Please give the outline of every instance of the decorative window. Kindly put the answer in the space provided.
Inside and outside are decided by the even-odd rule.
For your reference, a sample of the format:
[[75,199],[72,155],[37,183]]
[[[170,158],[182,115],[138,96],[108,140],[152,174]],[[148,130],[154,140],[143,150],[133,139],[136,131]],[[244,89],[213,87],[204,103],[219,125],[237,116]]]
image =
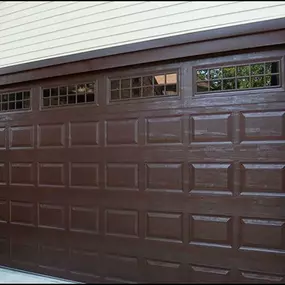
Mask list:
[[66,106],[81,104],[85,104],[94,103],[96,100],[96,82],[90,82],[88,83],[77,84],[66,86],[60,86],[48,88],[42,88],[42,107],[45,108],[61,107]]
[[137,99],[154,97],[159,96],[171,96],[178,95],[178,91],[177,80],[178,78],[177,73],[165,73],[163,74],[151,75],[131,77],[118,79],[110,79],[111,91],[111,96],[110,101],[117,101],[133,99]]
[[196,70],[196,92],[201,93],[216,92],[251,89],[264,88],[276,87],[280,86],[280,61],[275,61],[273,62],[266,62],[247,64],[209,68],[210,69],[205,68]]
[[19,110],[29,110],[30,108],[30,91],[15,91],[17,92],[12,92],[0,94],[0,110],[1,112]]

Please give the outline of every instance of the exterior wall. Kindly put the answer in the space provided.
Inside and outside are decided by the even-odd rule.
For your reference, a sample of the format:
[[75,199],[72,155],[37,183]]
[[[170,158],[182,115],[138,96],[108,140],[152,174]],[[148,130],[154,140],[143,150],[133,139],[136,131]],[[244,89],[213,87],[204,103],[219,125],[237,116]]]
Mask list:
[[154,39],[222,27],[285,17],[285,2],[272,1],[262,2],[220,1],[169,1],[149,1],[95,1],[40,1],[36,2],[24,1],[0,1],[0,68],[50,58],[104,48]]

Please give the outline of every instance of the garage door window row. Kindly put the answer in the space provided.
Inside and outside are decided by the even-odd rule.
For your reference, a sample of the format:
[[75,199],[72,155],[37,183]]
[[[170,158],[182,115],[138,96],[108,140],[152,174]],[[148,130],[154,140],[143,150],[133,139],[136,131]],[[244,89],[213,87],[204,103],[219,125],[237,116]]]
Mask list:
[[94,103],[96,100],[96,82],[86,82],[88,83],[75,84],[63,86],[56,86],[48,88],[42,88],[42,108],[53,108],[72,105],[83,104]]
[[18,110],[30,110],[30,91],[27,90],[23,91],[12,92],[0,94],[0,111],[2,112]]
[[278,87],[280,86],[280,61],[276,61],[272,62],[263,62],[248,64],[226,66],[220,67],[196,69],[196,93],[203,93],[239,90],[263,88]]
[[177,73],[166,73],[162,74],[152,75],[143,76],[129,77],[117,79],[110,79],[111,92],[111,96],[110,101],[117,101],[133,99],[139,99],[160,96],[173,96],[178,95],[178,77]]

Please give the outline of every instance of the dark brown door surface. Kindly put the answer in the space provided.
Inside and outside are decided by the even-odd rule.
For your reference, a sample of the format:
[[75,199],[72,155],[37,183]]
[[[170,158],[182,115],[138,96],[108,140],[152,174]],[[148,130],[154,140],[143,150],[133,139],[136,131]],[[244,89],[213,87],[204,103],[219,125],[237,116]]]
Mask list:
[[1,91],[0,136],[0,262],[4,265],[86,282],[218,282],[284,283],[285,263],[285,135],[284,49],[271,52],[261,52],[163,65],[145,66],[29,83]]

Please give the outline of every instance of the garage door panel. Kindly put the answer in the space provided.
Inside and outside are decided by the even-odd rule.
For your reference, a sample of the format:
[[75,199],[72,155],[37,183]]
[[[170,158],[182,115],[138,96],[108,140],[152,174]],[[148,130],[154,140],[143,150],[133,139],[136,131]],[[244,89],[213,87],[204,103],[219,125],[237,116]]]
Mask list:
[[233,143],[233,121],[232,114],[228,113],[229,114],[205,114],[190,116],[190,124],[191,128],[190,139],[190,143],[192,142],[197,143],[202,142],[206,142],[210,143],[215,142],[224,142]]
[[284,230],[285,220],[262,219],[242,218],[240,220],[240,241],[239,239],[240,248],[245,249],[261,251],[277,251],[275,252],[285,253],[284,240]]
[[165,117],[147,118],[145,119],[146,129],[146,144],[156,144],[154,145],[160,144],[164,145],[165,144],[169,145],[170,144],[183,144],[183,129],[184,131],[183,122],[183,116],[177,117]]
[[240,163],[240,175],[241,180],[240,182],[241,186],[240,193],[244,195],[266,196],[273,196],[282,197],[285,195],[284,191],[285,187],[285,164],[281,163],[262,163],[259,162],[255,163]]
[[58,123],[60,124],[41,124],[37,125],[37,147],[40,148],[61,148],[65,146],[66,137],[65,133],[66,129],[64,124]]
[[284,141],[285,137],[285,111],[274,111],[268,112],[245,112],[241,113],[240,121],[241,137],[241,142],[246,143],[244,142],[251,141],[263,141],[261,142],[280,140]]
[[35,186],[35,166],[33,162],[14,162],[9,164],[9,184],[13,186]]
[[30,162],[14,162],[10,163],[9,168],[9,184],[13,186],[35,186],[36,179],[35,178],[36,175],[35,170],[35,166],[33,162],[29,161]]
[[32,149],[35,147],[34,138],[35,134],[33,125],[29,125],[31,126],[13,126],[9,128],[9,149]]

